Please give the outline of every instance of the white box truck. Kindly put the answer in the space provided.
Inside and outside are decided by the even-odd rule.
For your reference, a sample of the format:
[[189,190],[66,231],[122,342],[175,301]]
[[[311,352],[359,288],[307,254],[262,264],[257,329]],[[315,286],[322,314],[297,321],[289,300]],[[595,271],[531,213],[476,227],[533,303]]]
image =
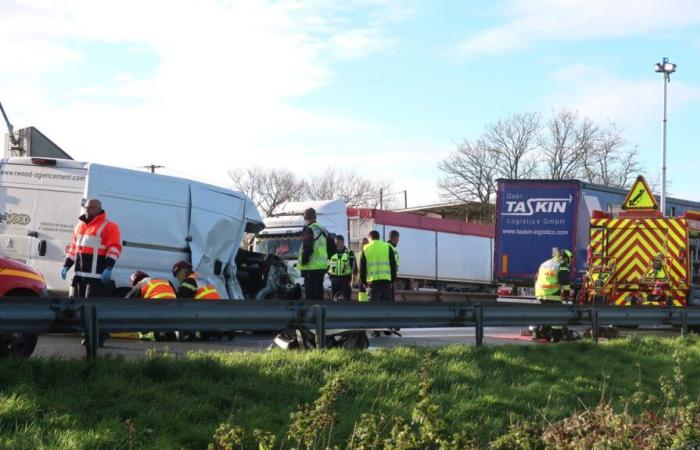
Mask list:
[[219,290],[223,296],[233,299],[264,297],[294,298],[298,289],[287,277],[285,265],[279,259],[239,249],[243,234],[257,232],[265,225],[253,202],[242,193],[186,179],[90,163],[48,158],[10,158],[0,160],[0,255],[26,263],[40,271],[45,277],[49,291],[58,296],[68,292],[68,282],[61,279],[59,274],[83,203],[89,198],[100,199],[109,220],[118,224],[121,230],[123,250],[113,272],[116,289],[113,295],[121,297],[130,286],[129,277],[134,270],[142,270],[153,276],[172,279],[171,270],[173,263],[181,259],[191,261],[196,272]]

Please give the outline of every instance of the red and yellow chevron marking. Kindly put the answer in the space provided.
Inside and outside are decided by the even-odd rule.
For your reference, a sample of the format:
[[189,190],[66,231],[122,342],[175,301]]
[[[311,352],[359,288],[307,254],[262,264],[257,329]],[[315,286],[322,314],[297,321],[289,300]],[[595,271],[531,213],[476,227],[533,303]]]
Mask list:
[[[689,282],[687,261],[681,257],[688,253],[688,225],[686,219],[666,218],[608,218],[591,220],[590,244],[591,260],[592,265],[607,265],[614,264],[615,270],[607,283],[611,296],[611,302],[617,305],[627,304],[627,296],[641,292],[640,280],[648,271],[655,256],[660,254],[665,257],[665,269],[668,273],[669,287],[664,294],[673,296],[674,303],[679,306],[685,305]],[[613,293],[613,283],[615,288]]]

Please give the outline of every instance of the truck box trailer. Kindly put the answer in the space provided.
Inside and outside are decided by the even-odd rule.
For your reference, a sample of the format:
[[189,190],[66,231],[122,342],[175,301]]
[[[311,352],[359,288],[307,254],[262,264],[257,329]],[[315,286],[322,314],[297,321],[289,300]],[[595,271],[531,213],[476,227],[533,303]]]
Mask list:
[[348,212],[350,245],[355,252],[359,251],[360,240],[372,230],[378,231],[383,239],[388,239],[389,232],[394,229],[400,232],[400,242],[397,249],[400,255],[399,280],[401,289],[426,288],[435,288],[439,290],[478,291],[490,288],[492,284],[492,263],[494,230],[493,226],[446,219],[427,217],[413,214],[374,209],[350,208]]
[[[67,292],[69,284],[58,276],[82,205],[89,198],[100,199],[109,220],[118,224],[121,230],[123,250],[113,272],[117,296],[130,287],[129,277],[134,270],[142,270],[153,276],[172,279],[171,268],[174,262],[183,259],[190,261],[199,276],[217,287],[224,297],[239,299],[252,295],[250,287],[265,285],[265,292],[273,295],[267,275],[270,271],[282,290],[289,289],[278,270],[269,270],[275,263],[265,256],[238,250],[244,232],[255,232],[264,226],[261,216],[250,199],[242,193],[186,179],[78,161],[44,158],[9,158],[0,161],[0,254],[26,263],[43,273],[50,292],[61,295]],[[280,262],[275,267],[287,268]]]
[[[568,249],[573,253],[571,271],[575,284],[580,284],[586,270],[591,218],[594,210],[616,212],[627,195],[627,190],[592,184],[576,180],[522,180],[498,179],[497,185],[495,250],[494,255],[494,281],[504,284],[500,292],[520,296],[533,296],[534,279],[541,263],[551,257],[553,248]],[[667,197],[667,215],[681,215],[687,210],[700,210],[700,203]]]

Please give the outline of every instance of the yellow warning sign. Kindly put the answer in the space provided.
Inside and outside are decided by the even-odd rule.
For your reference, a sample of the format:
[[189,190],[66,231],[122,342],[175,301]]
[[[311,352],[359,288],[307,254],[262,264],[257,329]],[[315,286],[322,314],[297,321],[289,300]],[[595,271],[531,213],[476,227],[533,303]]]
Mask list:
[[658,205],[651,190],[647,184],[643,176],[639,175],[633,184],[622,205],[622,209],[627,210],[658,210]]

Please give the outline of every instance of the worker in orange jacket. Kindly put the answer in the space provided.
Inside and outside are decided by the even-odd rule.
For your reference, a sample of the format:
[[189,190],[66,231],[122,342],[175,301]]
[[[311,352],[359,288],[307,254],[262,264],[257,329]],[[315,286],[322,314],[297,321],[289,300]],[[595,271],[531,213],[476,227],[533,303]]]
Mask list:
[[181,283],[177,291],[177,297],[180,298],[202,300],[217,300],[222,298],[215,286],[208,284],[202,280],[198,279],[198,275],[194,272],[190,263],[184,260],[176,262],[173,266],[172,271],[173,276]]
[[167,300],[176,298],[176,292],[169,280],[158,278],[152,278],[148,276],[148,274],[142,271],[136,271],[131,276],[132,288],[126,296],[126,298],[160,299]]
[[121,253],[122,249],[120,230],[117,224],[108,220],[100,201],[96,199],[88,199],[84,206],[84,214],[79,217],[79,222],[74,229],[72,239],[61,272],[62,279],[66,279],[68,270],[75,265],[74,275],[71,281],[70,296],[84,298],[110,294],[104,291],[104,285],[111,280],[112,271]]

